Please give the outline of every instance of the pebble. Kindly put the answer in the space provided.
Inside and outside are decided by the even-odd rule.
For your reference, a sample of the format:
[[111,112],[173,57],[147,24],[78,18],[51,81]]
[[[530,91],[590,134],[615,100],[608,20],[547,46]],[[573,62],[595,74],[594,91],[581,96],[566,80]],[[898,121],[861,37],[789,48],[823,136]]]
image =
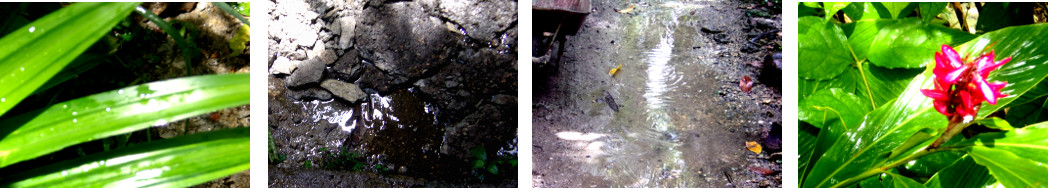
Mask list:
[[367,95],[359,87],[354,84],[331,79],[327,79],[329,80],[324,80],[320,86],[332,92],[336,96],[351,103],[355,103],[363,99]]

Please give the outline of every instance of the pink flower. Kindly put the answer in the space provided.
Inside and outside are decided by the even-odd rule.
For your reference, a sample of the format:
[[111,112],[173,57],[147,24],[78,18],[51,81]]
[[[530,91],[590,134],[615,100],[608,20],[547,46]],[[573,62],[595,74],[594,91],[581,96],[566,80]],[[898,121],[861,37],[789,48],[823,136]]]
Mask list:
[[994,61],[995,55],[993,51],[987,54],[981,55],[972,62],[968,62],[968,57],[962,57],[951,47],[943,44],[942,51],[935,54],[936,65],[933,69],[935,80],[934,88],[921,90],[924,95],[933,99],[933,104],[936,110],[947,116],[957,115],[966,119],[973,119],[983,101],[993,104],[1000,98],[1008,96],[999,91],[1006,86],[1007,82],[987,82],[986,78],[990,72],[998,68],[1009,61],[1010,57],[1004,59],[1000,61]]

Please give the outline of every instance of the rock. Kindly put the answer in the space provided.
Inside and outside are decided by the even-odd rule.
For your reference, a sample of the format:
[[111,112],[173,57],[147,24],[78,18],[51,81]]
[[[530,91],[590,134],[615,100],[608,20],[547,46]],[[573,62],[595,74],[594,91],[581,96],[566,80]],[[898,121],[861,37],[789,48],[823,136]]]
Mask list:
[[764,18],[750,18],[750,24],[761,28],[772,28],[777,29],[781,28],[781,23],[775,20]]
[[316,100],[329,100],[332,98],[332,94],[326,90],[315,88],[310,88],[305,90],[288,90],[288,97],[297,100],[301,101]]
[[332,23],[337,23],[341,25],[341,32],[340,37],[338,41],[338,46],[342,49],[347,49],[353,46],[353,37],[355,31],[356,21],[353,17],[343,17],[336,20],[339,20]]
[[440,14],[447,17],[447,19],[458,24],[465,29],[467,34],[473,38],[484,41],[489,41],[497,38],[499,33],[503,33],[515,24],[517,17],[517,13],[516,9],[517,5],[517,1],[440,1],[436,11]]
[[707,33],[712,33],[714,34],[723,32],[725,30],[718,28],[712,27],[702,26],[701,29],[702,32]]
[[357,51],[353,49],[351,49],[344,54],[333,64],[327,74],[329,77],[333,77],[342,80],[354,81],[358,79],[363,71],[360,65],[360,60]]
[[782,58],[781,53],[774,53],[766,55],[763,64],[760,75],[758,78],[762,83],[776,89],[781,88],[782,79],[781,58]]
[[[361,58],[373,64],[378,70],[372,71],[368,69],[357,83],[362,87],[375,89],[382,93],[388,92],[385,88],[393,87],[417,79],[429,71],[434,71],[438,68],[449,63],[463,47],[461,43],[464,36],[446,30],[443,21],[439,18],[430,16],[416,3],[392,3],[377,7],[370,7],[364,10],[363,17],[368,19],[361,20],[360,27],[355,27],[354,42]],[[368,76],[372,74],[381,74],[385,76]]]
[[291,52],[290,53],[288,57],[292,60],[306,60],[308,56],[304,50],[299,49]]
[[315,83],[319,81],[325,68],[325,63],[321,62],[317,59],[311,59],[311,60],[303,62],[298,63],[298,68],[286,79],[286,83],[287,87],[291,88],[300,87],[309,84]]
[[716,34],[710,37],[714,40],[714,41],[720,44],[726,44],[731,42],[729,37],[725,34],[723,33],[719,33],[721,34]]
[[367,95],[359,87],[353,84],[331,79],[329,79],[322,82],[320,86],[332,92],[336,96],[351,103],[355,103],[363,99]]
[[337,59],[335,52],[330,49],[326,48],[321,41],[318,41],[318,45],[315,45],[312,51],[311,50],[312,57],[309,58],[312,59],[320,59],[320,61],[325,63],[327,65],[334,64]]
[[492,102],[496,104],[502,105],[515,104],[517,103],[516,96],[503,94],[498,94],[493,96],[492,97]]
[[286,57],[277,57],[276,61],[273,62],[273,66],[270,69],[270,73],[273,74],[278,75],[282,75],[291,74],[296,68],[296,63],[294,63],[289,59]]

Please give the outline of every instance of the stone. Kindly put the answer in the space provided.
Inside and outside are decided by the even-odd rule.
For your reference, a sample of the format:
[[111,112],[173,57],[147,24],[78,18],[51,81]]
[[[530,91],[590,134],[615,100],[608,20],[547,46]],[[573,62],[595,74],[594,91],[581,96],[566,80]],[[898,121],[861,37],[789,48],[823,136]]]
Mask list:
[[327,24],[326,28],[333,34],[341,34],[342,23],[342,19],[333,19],[333,21],[332,22]]
[[[431,16],[416,3],[393,3],[374,8],[366,8],[361,16],[368,19],[361,20],[359,27],[355,28],[354,42],[361,58],[365,61],[369,62],[379,69],[374,72],[367,70],[358,82],[362,87],[375,89],[382,93],[387,92],[383,88],[391,87],[379,85],[384,84],[395,86],[420,78],[429,71],[433,71],[449,63],[464,46],[460,43],[465,36],[448,31],[443,21],[439,18]],[[371,77],[370,74],[384,74],[386,77]]]
[[298,50],[293,51],[287,56],[292,60],[306,60],[308,57],[305,51],[300,49]]
[[353,17],[343,17],[338,19],[338,21],[332,23],[337,23],[341,25],[341,30],[340,37],[338,41],[338,44],[341,49],[347,49],[353,46],[353,37],[355,31],[356,21]]
[[318,59],[322,62],[323,62],[327,65],[334,63],[337,59],[335,52],[331,50],[326,48],[326,46],[321,44],[323,43],[318,41],[319,44],[314,46],[311,52],[310,51],[311,56],[308,58],[313,59]]
[[288,96],[293,99],[301,101],[316,100],[329,100],[332,98],[332,94],[328,91],[323,89],[313,88],[302,90],[288,90]]
[[296,68],[296,64],[292,62],[289,58],[285,57],[277,57],[275,61],[273,62],[273,66],[270,67],[270,73],[276,75],[282,75],[291,74]]
[[303,62],[298,63],[297,69],[286,79],[286,83],[287,87],[291,88],[300,87],[308,84],[317,83],[321,78],[323,72],[325,68],[325,63],[321,62],[317,59],[311,59],[311,60]]
[[357,86],[351,83],[347,83],[337,80],[330,79],[324,80],[320,86],[332,92],[336,96],[351,103],[355,103],[363,99],[367,94]]
[[517,1],[440,1],[436,11],[442,15],[447,17],[447,19],[458,24],[465,29],[468,35],[473,38],[484,41],[489,41],[497,38],[499,33],[504,33],[511,27],[516,26],[517,14]]

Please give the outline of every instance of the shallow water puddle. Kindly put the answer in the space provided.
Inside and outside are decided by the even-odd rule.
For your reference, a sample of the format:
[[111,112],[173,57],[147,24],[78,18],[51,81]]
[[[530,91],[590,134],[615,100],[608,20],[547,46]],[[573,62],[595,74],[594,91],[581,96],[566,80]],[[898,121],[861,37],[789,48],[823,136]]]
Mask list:
[[[707,65],[717,59],[713,54],[717,54],[715,44],[698,43],[696,39],[702,37],[693,23],[699,20],[692,12],[706,10],[698,5],[686,5],[676,2],[664,2],[638,5],[635,16],[622,15],[624,30],[620,45],[613,46],[618,53],[611,55],[622,62],[625,68],[616,76],[612,86],[605,87],[622,106],[618,112],[606,111],[607,105],[594,105],[591,113],[612,116],[610,122],[593,122],[606,124],[599,129],[589,132],[568,131],[556,133],[559,138],[574,145],[584,165],[579,170],[604,179],[598,181],[631,187],[684,187],[723,186],[728,182],[727,169],[744,166],[739,163],[744,160],[733,144],[737,139],[718,123],[733,118],[722,115],[716,101],[718,85],[713,77],[718,73]],[[603,92],[591,92],[592,98],[602,98]],[[711,51],[695,51],[696,45]]]

